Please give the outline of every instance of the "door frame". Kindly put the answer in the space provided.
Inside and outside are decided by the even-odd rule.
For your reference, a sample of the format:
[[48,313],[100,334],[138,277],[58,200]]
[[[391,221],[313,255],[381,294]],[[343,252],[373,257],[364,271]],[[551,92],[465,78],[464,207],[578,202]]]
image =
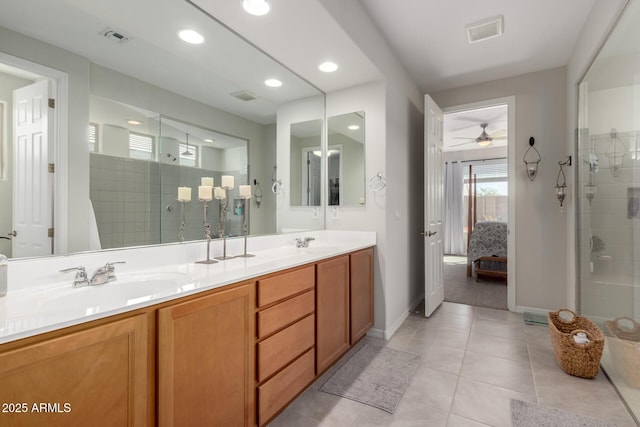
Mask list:
[[515,121],[516,95],[469,103],[443,108],[445,114],[477,109],[501,105],[507,105],[508,111],[508,128],[507,132],[508,136],[507,154],[508,166],[508,217],[507,226],[508,230],[507,241],[507,306],[510,311],[516,311],[516,292],[517,288],[516,279],[516,253],[515,249],[516,235],[516,211],[515,207],[516,195],[516,190]]
[[55,230],[53,248],[54,255],[67,253],[68,241],[68,148],[67,144],[68,138],[68,74],[64,72],[30,61],[0,52],[0,62],[18,68],[46,77],[51,81],[51,90],[50,97],[55,99],[56,105],[52,112],[53,134],[49,136],[52,153],[49,160],[55,162],[55,172],[53,178],[53,226]]

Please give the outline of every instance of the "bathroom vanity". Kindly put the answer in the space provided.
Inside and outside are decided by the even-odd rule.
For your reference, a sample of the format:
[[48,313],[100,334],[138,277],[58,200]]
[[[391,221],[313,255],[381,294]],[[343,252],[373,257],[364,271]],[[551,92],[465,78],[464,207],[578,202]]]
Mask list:
[[[288,236],[273,236],[279,246],[267,248],[265,242],[253,241],[254,258],[236,259],[209,265],[187,263],[150,267],[141,272],[129,265],[138,263],[142,254],[119,251],[62,258],[57,262],[84,262],[94,257],[129,256],[117,281],[93,289],[52,286],[47,293],[24,285],[0,300],[4,319],[0,319],[0,401],[3,405],[0,424],[21,425],[265,425],[364,335],[373,324],[373,257],[376,233],[320,232],[313,233],[318,241],[303,249],[288,244]],[[158,251],[185,250],[184,256],[200,256],[198,242],[154,249]],[[128,288],[148,285],[147,295],[131,294]],[[171,277],[178,285],[171,289],[162,277]],[[161,263],[164,256],[183,256],[157,253],[156,261]],[[73,302],[74,308],[64,306],[65,297]],[[73,299],[77,292],[85,293],[82,299]],[[56,259],[41,259],[39,263],[52,263]],[[153,284],[163,289],[154,293]],[[119,300],[118,292],[129,295]],[[153,278],[135,281],[130,278]]]

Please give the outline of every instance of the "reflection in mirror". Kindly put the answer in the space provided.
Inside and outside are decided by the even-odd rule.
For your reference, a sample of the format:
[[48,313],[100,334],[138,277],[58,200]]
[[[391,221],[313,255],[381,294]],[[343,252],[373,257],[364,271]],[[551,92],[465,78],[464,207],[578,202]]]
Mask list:
[[[169,216],[167,201],[172,201],[176,218],[175,194],[160,194],[159,172],[150,170],[168,164],[163,162],[159,118],[169,117],[237,137],[250,155],[242,166],[217,165],[215,170],[243,177],[243,182],[260,183],[268,188],[276,159],[277,133],[280,109],[308,98],[324,98],[323,94],[187,1],[163,2],[160,9],[154,0],[95,2],[75,0],[27,0],[0,4],[0,102],[4,111],[1,125],[5,136],[0,163],[0,200],[17,200],[0,210],[0,238],[16,230],[17,216],[13,211],[31,191],[14,191],[13,143],[17,134],[12,127],[14,90],[40,82],[44,95],[41,111],[47,111],[47,97],[55,97],[55,109],[49,111],[53,128],[46,152],[41,151],[44,164],[55,163],[56,174],[43,173],[40,177],[29,176],[29,182],[49,190],[40,193],[50,198],[41,202],[43,209],[38,215],[53,221],[38,225],[44,233],[39,241],[22,243],[17,240],[0,239],[0,253],[15,257],[67,253],[91,249],[171,241],[177,237],[174,225],[165,230],[161,225],[162,215]],[[135,169],[125,172],[145,177],[146,182],[134,185],[135,195],[125,196],[135,201],[134,221],[122,224],[123,212],[102,212],[90,203],[96,190],[90,166],[99,165],[106,155],[117,158],[123,170],[138,161],[148,161],[149,170]],[[255,197],[250,202],[253,214],[248,218],[251,234],[274,233],[277,228],[277,197],[266,190],[258,208]],[[140,125],[98,120],[96,99],[110,99],[121,106],[135,106],[129,113],[141,121]],[[205,40],[201,45],[187,45],[175,35],[186,23],[201,32]],[[129,150],[127,140],[139,134],[142,146],[147,134],[153,138],[153,151]],[[189,131],[172,137],[185,146],[188,132],[190,149],[182,148],[178,154],[196,150],[197,140]],[[205,157],[200,151],[192,159],[176,155],[180,168],[194,168]],[[284,83],[276,89],[265,86],[264,79],[275,76]],[[122,139],[121,144],[100,147],[105,137]],[[95,209],[96,220],[109,222],[97,233],[97,223],[89,224]],[[229,235],[238,234],[231,209]],[[93,132],[93,147],[87,145],[87,127]],[[153,209],[145,210],[145,203],[158,203]],[[13,251],[12,244],[26,249],[22,252]],[[123,207],[117,200],[110,209]],[[148,19],[150,10],[154,10],[154,20]],[[283,165],[281,174],[289,176]],[[145,185],[154,191],[143,192]],[[102,169],[97,175],[111,173]],[[20,238],[30,234],[19,231]],[[20,213],[36,211],[24,208]]]
[[364,132],[365,124],[363,111],[329,117],[328,122],[328,205],[352,206],[365,204],[365,163],[364,150],[365,136]]
[[[153,112],[96,96],[91,96],[90,115],[90,197],[95,217],[95,227],[92,231],[93,249],[102,249],[203,239],[203,225],[204,220],[202,210],[197,201],[197,191],[203,177],[211,177],[218,186],[222,175],[233,175],[238,186],[247,183],[247,141],[159,115]],[[240,212],[232,211],[227,221],[225,233],[230,237],[241,233]],[[186,188],[190,199],[183,204],[177,201],[178,187]],[[211,208],[208,221],[212,224],[218,224],[217,210]],[[181,230],[182,219],[186,224]]]
[[321,206],[321,146],[322,120],[317,119],[291,124],[290,129],[290,180],[291,184],[290,195],[290,206]]

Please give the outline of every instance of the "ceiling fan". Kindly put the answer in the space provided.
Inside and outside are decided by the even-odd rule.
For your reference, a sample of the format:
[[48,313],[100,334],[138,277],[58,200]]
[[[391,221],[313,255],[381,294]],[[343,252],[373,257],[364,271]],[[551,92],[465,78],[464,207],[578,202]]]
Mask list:
[[490,135],[486,132],[486,128],[488,127],[488,123],[483,123],[479,125],[482,129],[481,133],[477,138],[457,137],[452,138],[455,139],[465,139],[469,141],[463,143],[451,145],[453,147],[462,145],[467,144],[474,143],[482,147],[488,146],[492,144],[493,140],[506,139],[505,132],[504,130],[500,130]]

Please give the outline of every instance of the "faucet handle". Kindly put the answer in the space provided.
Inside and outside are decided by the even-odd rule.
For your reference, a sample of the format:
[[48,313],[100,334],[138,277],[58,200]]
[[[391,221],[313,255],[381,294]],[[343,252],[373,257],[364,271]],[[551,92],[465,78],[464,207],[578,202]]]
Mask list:
[[313,237],[306,237],[303,239],[307,242],[315,240],[315,238]]
[[105,265],[105,267],[111,271],[114,271],[114,267],[112,267],[116,264],[124,264],[127,262],[125,261],[119,261],[115,262],[107,262]]
[[82,265],[77,267],[73,267],[61,270],[59,271],[63,273],[74,271],[76,271],[76,273],[73,284],[73,287],[79,287],[84,286],[89,284],[88,280],[86,270]]

